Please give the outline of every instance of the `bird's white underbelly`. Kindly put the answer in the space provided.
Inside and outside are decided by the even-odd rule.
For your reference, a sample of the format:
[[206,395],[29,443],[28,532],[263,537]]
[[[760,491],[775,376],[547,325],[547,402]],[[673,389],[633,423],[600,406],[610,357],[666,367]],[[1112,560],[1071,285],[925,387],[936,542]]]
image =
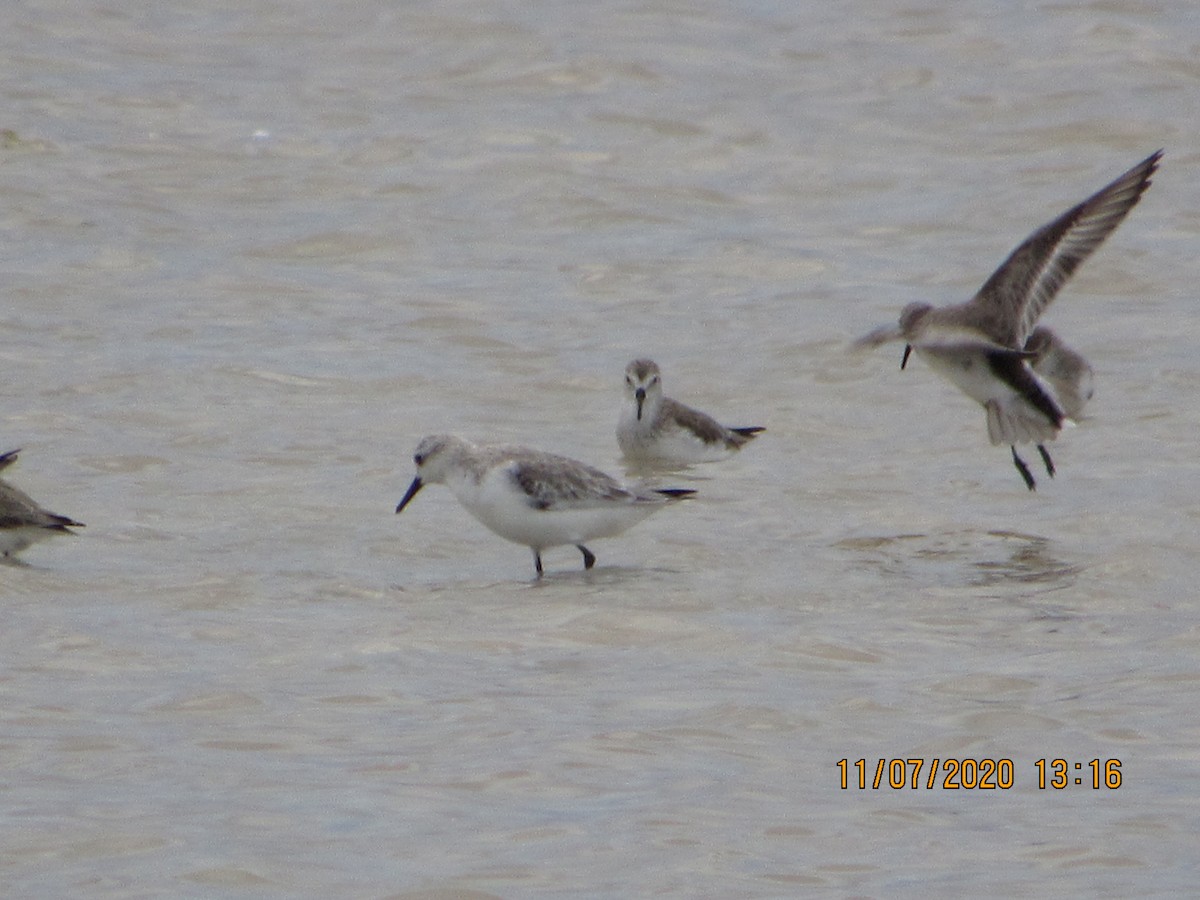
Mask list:
[[479,521],[496,534],[508,540],[522,545],[541,549],[560,545],[582,543],[591,539],[615,535],[627,529],[658,508],[658,504],[651,502],[617,501],[596,503],[576,508],[542,509],[530,505],[525,495],[501,472],[498,477],[486,477],[480,485],[466,485],[455,491],[461,504]]
[[969,354],[958,352],[941,352],[931,349],[914,348],[934,371],[954,384],[967,395],[984,406],[990,401],[1006,402],[1019,395],[1013,388],[997,376],[992,370],[983,354]]
[[[983,353],[966,353],[961,350],[941,352],[929,349],[917,350],[936,372],[954,384],[968,396],[980,403],[986,410],[989,439],[994,444],[1016,444],[1054,440],[1060,427],[1047,417],[1045,412],[992,371]],[[1053,389],[1046,381],[1031,370],[1030,375],[1039,385],[1047,396],[1058,402]]]

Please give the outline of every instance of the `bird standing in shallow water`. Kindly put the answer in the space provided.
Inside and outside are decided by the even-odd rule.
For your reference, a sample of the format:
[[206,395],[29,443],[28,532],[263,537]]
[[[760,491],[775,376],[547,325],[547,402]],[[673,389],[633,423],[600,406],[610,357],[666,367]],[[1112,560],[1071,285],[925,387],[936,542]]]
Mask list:
[[426,483],[445,483],[467,511],[493,532],[506,539],[532,548],[537,576],[543,575],[541,552],[550,547],[572,544],[583,554],[585,570],[593,567],[596,558],[583,542],[619,534],[666,505],[695,493],[689,489],[660,489],[639,491],[624,486],[603,472],[576,460],[520,446],[501,444],[476,444],[453,435],[433,435],[420,440],[414,456],[417,474],[395,511],[399,514]]
[[[73,534],[69,527],[85,527],[81,523],[51,512],[43,508],[23,492],[0,478],[0,555],[9,558],[36,542],[56,535]],[[6,469],[16,461],[20,450],[13,450],[0,455],[0,470]]]
[[969,302],[938,308],[926,303],[910,303],[901,313],[899,325],[878,328],[857,341],[855,346],[875,346],[894,339],[906,342],[900,368],[904,368],[913,350],[937,372],[985,407],[989,437],[993,445],[1009,443],[1014,463],[1030,491],[1036,488],[1035,479],[1015,449],[1018,443],[1035,443],[1051,477],[1055,468],[1044,443],[1055,438],[1071,414],[1066,407],[1072,400],[1060,395],[1051,376],[1033,364],[1038,349],[1027,347],[1038,319],[1074,271],[1115,230],[1149,186],[1162,154],[1160,149],[1102,189],[1041,228],[1019,245]]
[[735,453],[765,428],[759,426],[732,428],[724,426],[704,413],[664,396],[660,367],[650,359],[638,359],[629,363],[625,371],[625,403],[622,408],[617,431],[618,443],[627,460],[634,462],[653,462],[682,465],[723,460]]

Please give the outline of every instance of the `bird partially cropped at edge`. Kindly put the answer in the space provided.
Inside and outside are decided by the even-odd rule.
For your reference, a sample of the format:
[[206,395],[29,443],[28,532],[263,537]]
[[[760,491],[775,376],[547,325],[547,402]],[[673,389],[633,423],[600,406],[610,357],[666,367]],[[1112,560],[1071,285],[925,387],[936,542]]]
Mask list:
[[[26,494],[0,478],[0,556],[11,559],[16,554],[38,541],[58,535],[73,534],[70,527],[84,527],[82,523],[46,510]],[[16,462],[20,449],[0,454],[0,472]]]

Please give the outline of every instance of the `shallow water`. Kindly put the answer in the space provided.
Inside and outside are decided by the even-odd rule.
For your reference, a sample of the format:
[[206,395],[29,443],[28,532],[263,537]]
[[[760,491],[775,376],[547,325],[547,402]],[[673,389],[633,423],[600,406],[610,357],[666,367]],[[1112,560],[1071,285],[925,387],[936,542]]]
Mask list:
[[[48,0],[23,5],[0,35],[4,281],[0,328],[3,448],[25,448],[11,480],[50,508],[88,523],[80,537],[38,545],[0,573],[0,881],[6,896],[775,896],[1178,895],[1196,884],[1199,484],[1195,315],[1200,28],[1187,4],[680,4],[270,3],[139,9]],[[850,355],[846,344],[917,298],[943,304],[968,297],[1023,236],[1162,145],[1168,154],[1144,202],[1068,286],[1045,318],[1095,364],[1098,389],[1087,418],[1052,447],[1060,475],[1027,494],[1003,449],[988,447],[982,413],[919,363],[899,372],[899,348]],[[600,564],[584,574],[571,547],[546,553],[548,577],[535,584],[529,552],[489,534],[437,487],[395,517],[417,439],[434,430],[529,443],[621,472],[614,435],[624,363],[641,354],[663,365],[668,393],[765,434],[735,460],[677,474],[699,496],[593,548]],[[1010,789],[840,789],[837,760],[881,759],[1012,759]],[[1038,790],[1036,760],[1079,761],[1084,785]],[[1121,787],[1091,789],[1089,760],[1121,760]]]

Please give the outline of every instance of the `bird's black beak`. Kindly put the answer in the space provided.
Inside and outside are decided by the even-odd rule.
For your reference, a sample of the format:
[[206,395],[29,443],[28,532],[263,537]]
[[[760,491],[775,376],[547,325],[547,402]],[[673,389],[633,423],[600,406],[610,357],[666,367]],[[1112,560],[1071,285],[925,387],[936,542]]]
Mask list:
[[416,476],[402,499],[397,506],[395,512],[400,513],[419,491],[424,485],[420,477]]
[[903,354],[900,369],[904,370],[913,348],[911,344],[906,344]]
[[646,396],[645,388],[640,387],[635,390],[635,398],[637,406],[637,420],[640,421],[642,417],[643,406]]

